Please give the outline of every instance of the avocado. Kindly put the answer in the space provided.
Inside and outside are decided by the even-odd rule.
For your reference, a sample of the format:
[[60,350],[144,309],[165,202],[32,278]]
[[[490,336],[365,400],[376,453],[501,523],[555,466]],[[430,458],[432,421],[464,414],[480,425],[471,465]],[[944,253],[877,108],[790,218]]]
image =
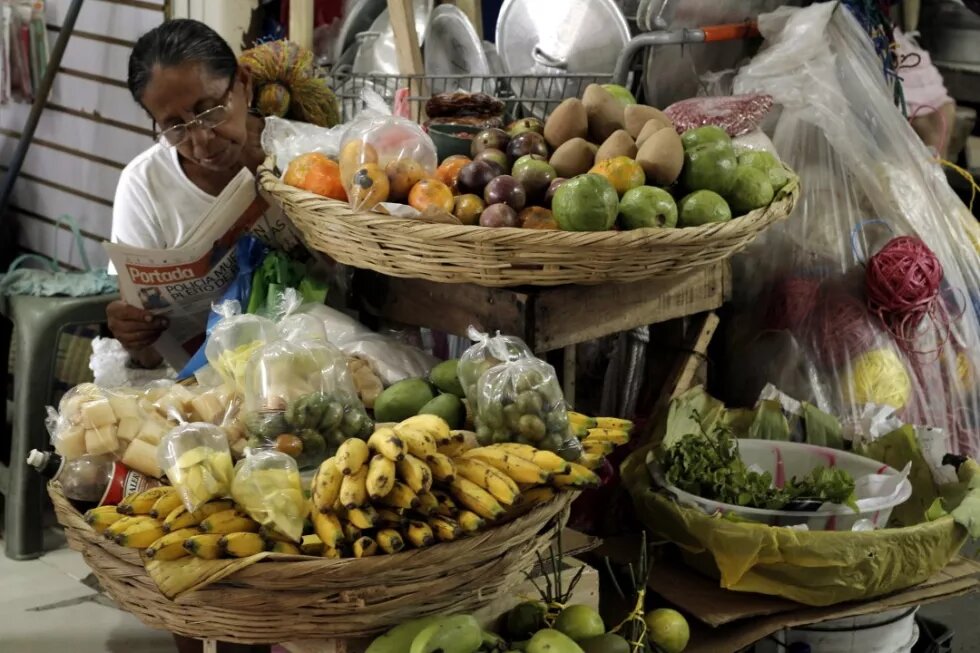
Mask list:
[[429,380],[434,385],[442,392],[451,394],[462,399],[465,396],[463,388],[458,376],[458,359],[449,359],[433,367],[429,374]]
[[448,423],[451,429],[457,429],[461,427],[465,416],[465,411],[460,398],[453,394],[449,393],[443,393],[428,402],[419,410],[417,414],[427,414],[439,416]]
[[382,392],[375,401],[374,409],[375,421],[380,422],[398,422],[418,414],[419,410],[434,398],[432,388],[425,379],[415,378],[397,382]]

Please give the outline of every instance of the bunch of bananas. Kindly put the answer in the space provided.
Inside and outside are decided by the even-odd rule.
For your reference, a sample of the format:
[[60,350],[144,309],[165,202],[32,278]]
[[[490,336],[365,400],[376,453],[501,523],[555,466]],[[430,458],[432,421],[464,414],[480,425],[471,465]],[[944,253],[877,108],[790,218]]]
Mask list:
[[568,418],[570,429],[574,435],[580,439],[584,452],[578,463],[590,469],[598,469],[603,463],[606,457],[618,446],[628,444],[634,424],[629,420],[610,417],[591,417],[580,413],[569,411]]
[[379,427],[367,440],[347,439],[333,456],[322,463],[313,481],[311,491],[312,522],[325,557],[361,557],[383,553],[395,553],[410,545],[417,548],[455,539],[499,521],[509,519],[553,498],[559,490],[577,490],[596,486],[600,482],[595,473],[581,465],[567,462],[554,453],[514,442],[477,447],[474,432],[452,431],[444,420],[434,415],[417,415],[395,425]]

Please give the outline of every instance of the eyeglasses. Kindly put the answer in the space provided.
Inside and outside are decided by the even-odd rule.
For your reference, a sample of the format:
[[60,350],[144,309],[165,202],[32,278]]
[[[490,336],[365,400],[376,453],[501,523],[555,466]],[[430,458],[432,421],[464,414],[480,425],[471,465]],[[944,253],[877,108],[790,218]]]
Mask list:
[[163,131],[158,137],[159,142],[164,146],[176,147],[184,143],[190,136],[191,130],[196,129],[213,130],[227,121],[230,117],[231,113],[229,106],[235,79],[234,78],[222,99],[223,103],[197,114],[192,120],[169,128]]

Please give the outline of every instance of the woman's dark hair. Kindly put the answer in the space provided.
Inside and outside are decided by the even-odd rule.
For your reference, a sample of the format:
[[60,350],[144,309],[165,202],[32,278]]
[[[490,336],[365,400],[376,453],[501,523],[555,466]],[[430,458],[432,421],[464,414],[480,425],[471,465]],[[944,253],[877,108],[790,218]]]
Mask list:
[[189,62],[202,63],[214,76],[232,79],[237,70],[237,58],[230,46],[219,34],[202,22],[189,19],[173,19],[165,22],[140,37],[136,43],[129,58],[128,73],[128,87],[136,102],[142,104],[141,98],[151,78],[154,67],[158,65],[166,67],[179,65]]

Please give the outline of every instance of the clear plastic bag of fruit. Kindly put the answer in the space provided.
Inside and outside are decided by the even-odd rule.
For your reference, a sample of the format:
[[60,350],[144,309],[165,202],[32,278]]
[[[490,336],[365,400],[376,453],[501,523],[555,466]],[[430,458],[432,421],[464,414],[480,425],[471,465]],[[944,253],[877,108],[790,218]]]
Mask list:
[[366,107],[350,124],[342,140],[339,159],[341,179],[347,191],[351,208],[358,211],[369,211],[380,203],[389,201],[404,203],[411,188],[418,182],[433,175],[438,164],[436,149],[431,139],[417,122],[392,115],[382,96],[368,89],[363,89],[362,100]]
[[209,364],[221,377],[225,382],[240,390],[243,386],[245,368],[249,359],[254,352],[268,342],[275,340],[277,336],[276,324],[267,318],[251,314],[242,314],[240,302],[231,299],[213,307],[214,311],[222,316],[209,335],[205,348],[205,354]]
[[188,511],[195,510],[210,500],[230,495],[234,469],[226,434],[220,427],[213,424],[199,422],[181,424],[164,436],[156,450],[159,465],[179,494]]
[[304,495],[297,463],[292,457],[276,450],[267,449],[251,450],[247,452],[246,458],[239,462],[235,470],[231,491],[233,500],[255,521],[296,542],[300,541],[309,504]]
[[515,336],[508,336],[502,335],[498,332],[493,336],[478,330],[471,325],[466,332],[473,344],[461,355],[458,366],[458,375],[467,399],[472,402],[477,397],[477,384],[482,375],[491,368],[505,361],[510,361],[522,358],[533,358],[533,353],[524,341]]
[[245,371],[244,422],[250,448],[273,447],[296,458],[303,469],[317,465],[349,437],[367,438],[372,432],[373,424],[359,399],[348,368],[346,356],[337,348],[324,341],[294,341],[280,340],[264,346],[253,354]]
[[277,328],[280,337],[284,340],[297,342],[308,341],[317,341],[328,342],[326,330],[323,322],[317,318],[303,310],[303,298],[295,288],[286,288],[279,296],[276,302]]
[[532,356],[519,358],[501,363],[485,371],[480,378],[477,387],[476,415],[477,439],[483,445],[504,442],[518,442],[554,452],[571,461],[578,460],[583,452],[580,442],[570,431],[565,400],[554,369],[551,365]]

